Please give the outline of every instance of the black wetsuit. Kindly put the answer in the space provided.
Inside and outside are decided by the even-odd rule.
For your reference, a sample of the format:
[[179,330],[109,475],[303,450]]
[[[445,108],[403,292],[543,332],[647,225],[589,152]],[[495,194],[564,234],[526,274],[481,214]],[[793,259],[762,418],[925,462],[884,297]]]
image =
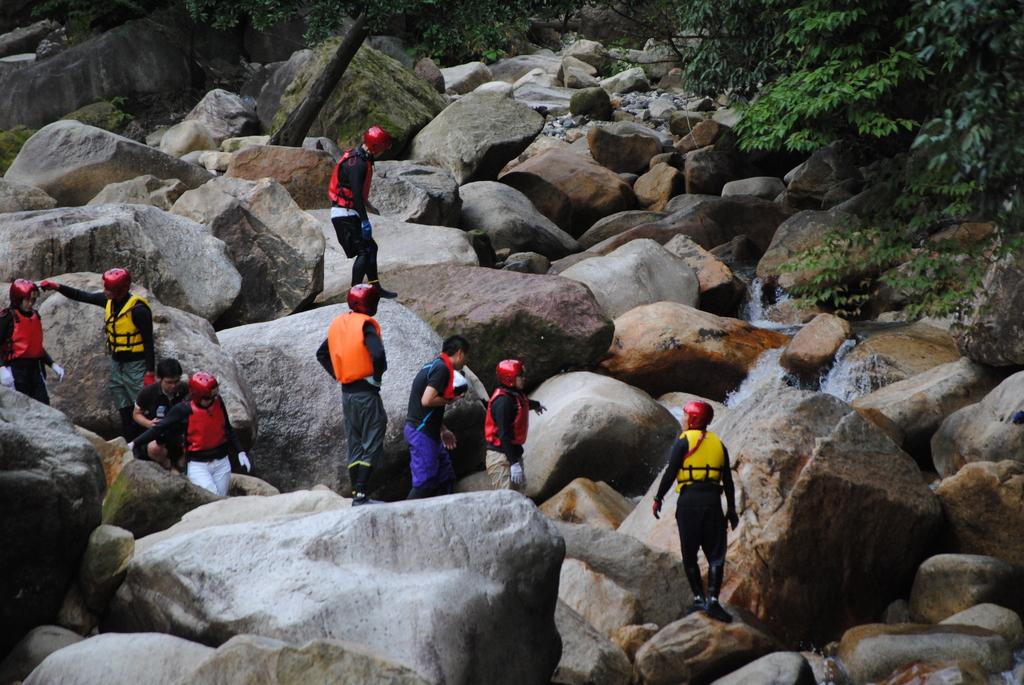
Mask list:
[[360,146],[354,149],[344,163],[337,165],[336,172],[339,176],[339,186],[347,187],[351,192],[353,206],[349,208],[357,213],[353,215],[332,217],[332,224],[336,231],[337,238],[347,257],[355,257],[351,282],[353,286],[363,282],[365,277],[371,284],[379,280],[377,263],[378,245],[372,237],[368,239],[363,238],[361,224],[368,219],[364,195],[364,186],[373,157]]
[[[49,404],[49,397],[45,382],[45,370],[47,366],[52,366],[53,361],[49,354],[44,350],[44,356],[40,358],[33,358],[19,357],[2,363],[8,366],[14,379],[16,390],[44,404]],[[0,350],[4,350],[10,342],[14,332],[14,315],[11,309],[2,309],[0,313]],[[31,316],[19,311],[22,317]],[[38,316],[34,309],[32,315]]]

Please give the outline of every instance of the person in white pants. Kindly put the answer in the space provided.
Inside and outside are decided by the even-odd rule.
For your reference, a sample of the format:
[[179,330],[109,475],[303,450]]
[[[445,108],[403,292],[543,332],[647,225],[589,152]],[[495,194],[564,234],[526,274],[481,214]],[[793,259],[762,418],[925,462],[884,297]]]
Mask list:
[[245,472],[251,471],[251,463],[230,423],[224,403],[220,396],[217,379],[211,374],[202,371],[194,373],[189,381],[190,396],[169,410],[164,419],[145,432],[128,445],[133,450],[135,442],[143,447],[154,439],[162,439],[175,431],[184,436],[184,451],[187,462],[187,475],[193,484],[222,496],[227,496],[230,483],[231,465],[230,458],[234,455]]

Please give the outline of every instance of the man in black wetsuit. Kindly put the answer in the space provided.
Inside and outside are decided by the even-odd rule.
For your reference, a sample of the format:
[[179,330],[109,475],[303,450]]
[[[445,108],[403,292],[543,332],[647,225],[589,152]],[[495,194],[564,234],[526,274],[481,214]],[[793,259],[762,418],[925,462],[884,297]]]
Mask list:
[[[727,544],[726,519],[734,530],[739,521],[735,506],[734,489],[727,450],[717,435],[706,430],[713,417],[713,408],[704,401],[693,401],[684,406],[688,427],[673,444],[667,469],[661,481],[652,507],[654,516],[659,519],[663,498],[674,478],[679,496],[676,507],[676,520],[679,531],[684,570],[694,595],[694,603],[689,612],[704,610],[711,617],[724,622],[731,622],[732,618],[720,604],[718,598],[722,583]],[[698,549],[703,549],[709,565],[708,591],[705,595],[697,558]],[[724,490],[728,513],[723,517],[720,498]]]
[[44,404],[50,404],[45,381],[46,366],[51,367],[61,381],[64,376],[64,369],[54,362],[43,346],[43,330],[40,316],[34,307],[40,288],[31,280],[17,279],[10,286],[10,307],[0,311],[0,385],[16,390]]
[[332,175],[328,191],[329,198],[332,202],[331,219],[339,242],[347,257],[354,258],[351,285],[361,284],[366,277],[381,298],[395,298],[397,294],[380,287],[377,262],[378,246],[372,236],[372,227],[367,214],[367,204],[372,181],[374,158],[388,149],[392,143],[392,137],[380,126],[373,126],[365,132],[362,145],[346,151],[340,159]]
[[[144,429],[152,428],[164,419],[170,408],[184,400],[188,393],[188,386],[181,382],[182,368],[179,362],[173,358],[161,359],[155,370],[159,381],[143,388],[139,393],[134,406],[133,417],[136,423]],[[183,435],[172,433],[161,439],[152,440],[144,450],[141,445],[135,445],[135,458],[154,461],[173,473],[179,473],[185,469],[182,451]]]
[[496,374],[499,384],[488,402],[485,420],[485,440],[487,444],[486,467],[493,489],[514,489],[521,492],[525,485],[525,475],[523,463],[523,449],[528,433],[529,410],[542,414],[545,410],[544,406],[535,400],[529,400],[524,392],[525,380],[525,367],[519,359],[508,359],[497,363]]
[[129,441],[138,434],[138,427],[133,418],[134,402],[142,388],[156,382],[152,311],[145,299],[130,293],[131,277],[127,269],[115,268],[107,271],[102,275],[104,291],[100,292],[87,292],[51,281],[41,281],[40,287],[47,290],[56,290],[69,299],[105,307],[105,331],[108,351],[111,357],[111,374],[109,389],[114,398],[121,422],[123,437]]

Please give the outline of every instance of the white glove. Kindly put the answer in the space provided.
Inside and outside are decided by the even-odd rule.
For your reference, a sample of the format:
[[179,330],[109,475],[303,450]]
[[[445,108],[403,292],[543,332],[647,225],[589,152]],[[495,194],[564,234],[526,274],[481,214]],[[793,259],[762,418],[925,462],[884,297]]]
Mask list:
[[58,380],[62,381],[65,375],[65,370],[61,365],[54,363],[51,367],[54,373],[58,376]]
[[134,452],[134,443],[133,441],[127,443],[127,450],[130,452]]
[[511,473],[510,477],[512,485],[518,488],[522,486],[525,480],[525,476],[521,460],[511,465]]
[[14,390],[15,384],[13,375],[9,367],[5,366],[0,366],[0,384]]
[[246,473],[249,473],[251,470],[251,463],[245,451],[238,452],[238,460],[241,466],[245,469]]

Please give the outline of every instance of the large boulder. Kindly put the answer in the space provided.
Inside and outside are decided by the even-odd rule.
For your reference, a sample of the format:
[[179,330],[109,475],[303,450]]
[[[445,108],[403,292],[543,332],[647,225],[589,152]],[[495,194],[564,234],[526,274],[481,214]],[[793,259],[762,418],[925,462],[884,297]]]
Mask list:
[[105,610],[108,601],[123,579],[134,550],[134,538],[132,532],[116,526],[102,525],[92,531],[89,541],[81,562],[77,583],[86,606],[94,612],[101,613]]
[[184,514],[198,507],[222,499],[218,495],[195,485],[188,479],[171,473],[151,461],[132,460],[123,468],[104,499],[103,506],[103,524],[126,530],[136,537],[140,538],[169,528],[179,521]]
[[116,97],[127,97],[186,92],[193,84],[188,49],[165,34],[155,21],[133,21],[72,46],[57,55],[19,69],[8,71],[0,77],[0,92],[5,92],[5,105],[0,110],[0,129],[7,129],[19,124],[35,127],[43,126],[87,104]]
[[303,49],[292,52],[290,55],[283,56],[281,61],[266,65],[268,77],[259,89],[256,104],[256,110],[262,129],[266,131],[272,130],[274,119],[281,106],[281,100],[290,85],[295,78],[315,57],[313,50]]
[[639,225],[660,220],[666,216],[666,212],[657,212],[646,210],[626,210],[598,220],[579,238],[579,243],[582,248],[587,249],[609,238],[619,234]]
[[[262,426],[253,448],[255,456],[254,474],[282,490],[292,490],[320,484],[348,493],[347,432],[341,409],[341,386],[318,365],[315,355],[335,317],[348,311],[347,307],[329,306],[266,323],[253,324],[220,331],[220,340],[226,351],[234,357],[251,388]],[[409,384],[422,365],[430,361],[440,351],[440,337],[406,307],[384,300],[375,318],[380,321],[389,367],[383,378],[382,397],[388,421],[381,463],[375,465],[372,488],[384,488],[390,497],[402,496],[402,478],[408,467],[408,450],[402,434],[409,397]],[[482,439],[462,434],[467,447],[459,454],[475,466],[482,452]],[[476,422],[470,429],[481,430],[482,408],[474,405]],[[282,392],[282,388],[298,388],[296,379],[301,379],[302,392]]]
[[555,76],[560,68],[561,58],[553,55],[549,52],[536,54],[526,54],[503,58],[490,65],[491,74],[493,78],[513,84],[526,74],[536,69]]
[[374,169],[369,201],[381,215],[416,224],[459,226],[460,210],[462,206],[461,192],[458,184],[450,172],[440,168],[404,161],[377,162]]
[[1019,317],[1006,314],[1021,311],[1024,306],[1024,254],[1019,250],[1004,257],[991,266],[984,278],[964,327],[958,338],[959,345],[965,355],[982,363],[998,366],[1016,366],[1024,364],[1024,325]]
[[634,184],[634,188],[639,204],[652,210],[659,211],[663,210],[672,197],[684,192],[684,177],[677,169],[668,164],[662,163],[656,165],[637,179]]
[[1002,380],[1002,374],[990,368],[963,358],[957,361],[945,363],[857,398],[852,405],[859,410],[878,411],[898,427],[903,436],[903,447],[922,462],[929,463],[930,440],[945,419],[958,410],[981,401]]
[[84,205],[109,184],[133,179],[146,173],[162,179],[177,179],[190,188],[195,188],[213,178],[205,169],[173,157],[146,145],[92,126],[65,120],[46,125],[30,137],[21,148],[5,175],[5,180],[38,187],[55,199],[60,206]]
[[722,197],[741,195],[749,195],[772,201],[781,193],[785,191],[786,187],[782,179],[775,177],[754,177],[727,182],[722,188]]
[[585,285],[561,278],[463,266],[433,266],[408,269],[391,275],[388,282],[400,293],[400,301],[418,314],[444,336],[461,332],[472,344],[471,365],[478,370],[481,379],[488,388],[495,387],[496,379],[493,370],[500,360],[512,357],[522,359],[528,370],[528,384],[537,384],[564,369],[589,367],[605,354],[611,341],[613,327]]
[[23,681],[44,660],[51,654],[63,648],[82,640],[82,636],[68,629],[58,626],[43,625],[32,629],[14,647],[0,663],[0,682],[11,683]]
[[224,139],[259,134],[260,124],[255,112],[255,103],[223,89],[215,89],[208,92],[185,117],[185,121],[196,121],[204,125],[217,145]]
[[658,302],[632,309],[615,319],[615,335],[607,358],[601,362],[602,368],[615,377],[645,390],[655,396],[671,391],[693,392],[705,397],[720,400],[740,385],[764,351],[786,345],[787,337],[779,332],[758,328],[740,320],[717,316],[677,302]]
[[731,316],[735,314],[739,304],[747,290],[742,279],[736,276],[727,264],[685,235],[677,235],[664,244],[665,250],[681,259],[694,270],[698,281],[700,309],[723,316]]
[[[426,82],[392,58],[366,45],[358,50],[313,123],[307,136],[323,136],[335,141],[344,149],[361,143],[364,132],[372,125],[380,125],[391,134],[394,143],[389,154],[392,158],[401,152],[417,132],[431,121],[444,107],[444,99]],[[316,49],[312,56],[296,65],[295,75],[280,99],[280,106],[274,115],[272,129],[279,129],[292,111],[304,100],[316,79],[320,76],[335,53],[342,38],[336,37],[327,40]]]
[[[521,191],[536,205],[539,211],[575,237],[580,236],[598,220],[612,214],[635,208],[636,198],[631,187],[614,172],[573,152],[551,149],[523,162],[501,177],[500,181]],[[568,201],[568,213],[565,208],[564,201]]]
[[603,481],[596,481],[581,477],[573,480],[555,495],[543,503],[539,508],[546,515],[553,519],[574,523],[586,524],[609,530],[615,530],[632,510],[633,504]]
[[559,599],[583,617],[604,636],[609,636],[617,630],[628,625],[634,625],[640,622],[641,608],[635,595],[621,587],[614,581],[600,573],[595,571],[583,562],[573,559],[566,559],[561,568],[559,584]]
[[319,222],[299,208],[283,186],[269,178],[256,181],[220,177],[195,190],[185,193],[174,205],[172,212],[207,226],[213,235],[224,241],[231,258],[243,279],[239,296],[218,321],[219,325],[228,327],[278,318],[307,307],[323,288],[325,239]]
[[1024,522],[1024,464],[1013,461],[979,462],[967,464],[954,475],[943,480],[936,489],[946,520],[942,542],[943,549],[957,553],[993,556],[1024,567],[1024,541],[1018,533]]
[[464,230],[480,229],[486,232],[495,250],[508,249],[512,252],[536,252],[550,259],[557,259],[579,250],[579,245],[573,238],[537,210],[527,197],[517,190],[505,184],[489,181],[480,181],[462,186],[459,190],[462,200],[462,211],[460,225]]
[[497,93],[472,93],[451,104],[418,133],[412,143],[410,158],[447,169],[455,176],[459,185],[475,181],[495,179],[503,166],[522,152],[541,131],[544,121],[542,116],[525,105]]
[[857,392],[871,392],[896,382],[912,378],[937,366],[950,364],[959,360],[960,355],[949,331],[921,322],[908,325],[900,325],[884,329],[869,335],[845,355],[841,362],[847,377],[857,378]]
[[90,533],[100,523],[100,508],[105,486],[103,471],[95,449],[75,432],[73,424],[61,413],[5,387],[0,387],[0,477],[0,518],[5,549],[0,566],[0,652],[6,654],[28,630],[38,625],[52,623],[63,601],[66,590],[77,570]]
[[651,158],[662,151],[661,141],[652,131],[648,134],[630,126],[625,122],[608,126],[594,126],[587,132],[587,143],[594,160],[615,172],[641,173],[647,170]]
[[637,240],[624,245],[606,256],[596,257],[582,261],[561,272],[562,277],[578,281],[587,285],[608,317],[614,319],[637,307],[658,302],[673,302],[693,307],[697,306],[700,298],[699,283],[693,269],[681,258],[674,255],[652,240]]
[[[546,83],[525,82],[521,80],[514,86],[513,95],[515,101],[535,111],[544,113],[551,116],[560,116],[569,112],[571,99],[576,91],[572,89]],[[539,78],[543,80],[557,81],[557,77],[548,77],[544,75]]]
[[1024,642],[1024,626],[1019,615],[1010,609],[989,603],[982,603],[957,613],[942,620],[939,624],[973,626],[983,628],[1002,635],[1013,650],[1019,649]]
[[757,276],[763,280],[770,281],[785,289],[789,289],[797,285],[805,285],[811,283],[813,278],[820,274],[819,270],[808,268],[792,271],[784,271],[782,266],[792,260],[801,252],[821,245],[829,232],[846,233],[858,229],[862,222],[855,216],[837,209],[826,211],[801,211],[781,223],[775,232],[769,245],[757,265]]
[[1021,400],[1024,395],[1024,372],[1018,372],[1008,377],[978,403],[968,405],[950,414],[940,425],[931,440],[931,450],[934,467],[941,477],[949,477],[971,462],[997,462],[1005,460],[1024,461],[1024,431],[1010,421],[1014,413],[1022,409]]
[[38,44],[51,33],[60,29],[60,25],[53,20],[45,19],[26,26],[21,26],[9,31],[0,27],[0,31],[7,31],[0,36],[0,57],[4,57],[27,53],[34,53]]
[[[55,407],[65,412],[75,423],[103,436],[112,437],[120,434],[120,426],[107,385],[110,372],[110,364],[105,345],[104,312],[100,307],[79,303],[55,294],[48,297],[38,308],[42,318],[47,349],[53,357],[66,365],[68,373],[67,382],[51,385],[51,399]],[[173,357],[178,359],[187,373],[203,370],[213,373],[218,379],[221,393],[225,400],[231,422],[245,444],[250,444],[256,432],[255,406],[246,383],[230,355],[219,346],[213,327],[203,318],[164,305],[145,288],[133,285],[133,292],[147,298],[153,313],[156,358]],[[101,279],[98,274],[64,274],[53,280],[81,289],[97,289]]]
[[267,145],[250,147],[233,154],[225,176],[251,180],[258,180],[269,177],[283,185],[301,209],[323,208],[331,206],[327,191],[336,161],[332,153],[322,150]]
[[0,179],[0,213],[6,213],[26,211],[53,209],[58,202],[43,191],[31,185],[15,182],[5,179]]
[[[577,477],[584,476],[593,480],[605,480],[618,490],[633,494],[643,491],[653,477],[676,433],[678,424],[672,415],[644,393],[619,381],[587,372],[573,372],[548,379],[530,397],[540,402],[548,409],[543,415],[532,417],[530,430],[524,450],[527,495],[542,500],[549,497]],[[532,368],[527,360],[527,370]]]
[[784,350],[780,359],[781,365],[788,370],[806,379],[813,379],[825,368],[830,365],[839,349],[852,336],[852,329],[848,322],[832,314],[823,313],[818,315],[796,333]]
[[182,158],[190,153],[198,151],[215,150],[218,144],[203,123],[193,120],[185,120],[170,127],[161,135],[159,150],[173,157]]
[[[303,517],[252,523],[246,526],[218,526],[175,536],[136,555],[109,611],[107,627],[119,631],[161,631],[219,646],[235,635],[252,634],[300,643],[320,639],[339,639],[381,651],[417,670],[430,681],[507,683],[542,682],[554,671],[561,651],[554,620],[558,574],[565,548],[556,530],[527,500],[513,492],[495,492],[327,512]],[[267,612],[266,607],[288,605],[288,612]],[[474,540],[473,545],[447,545],[451,540]],[[212,582],[198,585],[187,579],[207,577]]]
[[687,154],[684,168],[685,190],[687,194],[701,194],[716,195],[721,194],[722,189],[727,182],[734,179],[737,174],[735,160],[732,153],[709,148],[698,149]]
[[613,75],[600,81],[600,86],[611,94],[625,94],[640,91],[646,91],[650,90],[650,85],[642,67],[633,67]]
[[105,187],[86,204],[91,205],[116,204],[141,204],[150,205],[166,211],[169,211],[177,199],[188,190],[188,186],[176,179],[160,179],[150,174],[145,174],[134,179],[110,184]]
[[588,685],[592,683],[604,685],[628,685],[631,681],[632,670],[629,660],[623,651],[564,602],[559,600],[555,612],[555,621],[562,643],[562,652],[556,670],[550,677],[550,683],[557,685]]
[[863,183],[863,176],[857,165],[854,152],[842,143],[835,143],[815,151],[809,159],[787,174],[785,180],[787,184],[785,203],[793,209],[826,210],[852,197],[860,190]]
[[481,85],[495,79],[486,64],[478,61],[440,69],[444,79],[445,89],[447,93],[462,95],[469,93]]
[[936,623],[977,604],[992,603],[1018,611],[1024,609],[1024,599],[1019,592],[1019,586],[1022,576],[1021,568],[996,557],[968,554],[939,554],[926,559],[917,570],[910,593],[909,604],[911,618],[921,623]]

